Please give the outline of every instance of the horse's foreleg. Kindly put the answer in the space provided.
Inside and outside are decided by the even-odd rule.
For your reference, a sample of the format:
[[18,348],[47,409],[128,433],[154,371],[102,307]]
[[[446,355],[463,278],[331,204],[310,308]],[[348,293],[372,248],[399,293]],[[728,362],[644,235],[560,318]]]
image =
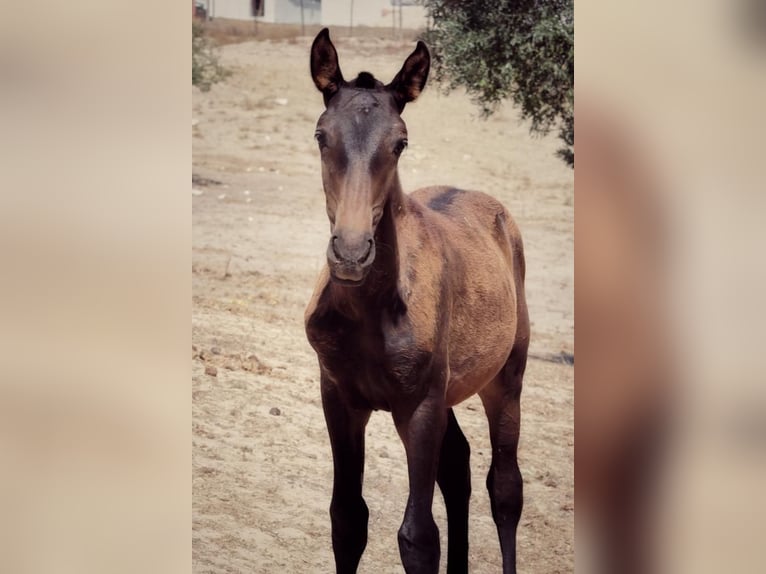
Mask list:
[[526,363],[526,344],[514,349],[503,370],[480,394],[488,419],[492,449],[492,461],[487,478],[487,488],[489,492],[492,514],[497,527],[503,560],[503,574],[516,574],[516,533],[523,506],[523,485],[521,473],[517,461],[517,453],[520,425],[520,394],[523,375]]
[[346,404],[333,383],[322,377],[321,383],[323,408],[331,443],[334,466],[333,494],[330,509],[332,532],[332,540],[337,574],[355,573],[367,541],[368,509],[362,495],[364,460],[364,432],[371,411],[352,409]]
[[443,396],[428,396],[410,413],[393,411],[394,421],[405,447],[408,465],[409,483],[409,496],[403,522],[398,533],[401,560],[407,574],[437,574],[440,557],[439,532],[432,515],[432,504],[440,451],[447,422],[447,412]]
[[447,426],[442,444],[437,476],[437,482],[444,497],[448,520],[448,551],[447,574],[467,573],[468,569],[468,514],[471,489],[470,462],[470,446],[459,426],[452,409],[449,409]]

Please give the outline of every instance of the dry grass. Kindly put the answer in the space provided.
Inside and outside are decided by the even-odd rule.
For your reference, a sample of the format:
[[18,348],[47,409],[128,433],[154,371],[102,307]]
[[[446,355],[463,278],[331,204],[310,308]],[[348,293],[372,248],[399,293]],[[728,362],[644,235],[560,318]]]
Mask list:
[[[255,40],[285,40],[289,41],[304,36],[314,36],[324,27],[320,25],[306,25],[302,32],[301,24],[277,24],[253,21],[244,21],[219,18],[202,22],[207,36],[214,40],[219,45],[233,44]],[[354,37],[391,39],[401,39],[405,41],[414,41],[422,31],[403,29],[400,36],[398,29],[361,26],[355,26],[351,32],[347,26],[331,26],[330,31],[333,38]]]

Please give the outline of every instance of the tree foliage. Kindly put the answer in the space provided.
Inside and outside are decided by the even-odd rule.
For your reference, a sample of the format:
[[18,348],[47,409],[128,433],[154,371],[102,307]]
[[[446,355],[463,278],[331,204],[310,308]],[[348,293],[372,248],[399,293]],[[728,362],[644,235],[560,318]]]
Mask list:
[[534,134],[546,134],[555,126],[564,145],[557,154],[570,165],[574,166],[574,33],[573,0],[423,0],[432,20],[427,35],[434,60],[435,77],[450,90],[463,85],[481,107],[485,116],[489,116],[502,100],[510,98],[520,109],[523,118],[531,121],[530,131]]
[[193,22],[192,27],[192,84],[199,87],[203,91],[208,91],[213,84],[224,79],[231,74],[220,64],[217,50],[208,37],[205,36],[203,25],[197,22]]

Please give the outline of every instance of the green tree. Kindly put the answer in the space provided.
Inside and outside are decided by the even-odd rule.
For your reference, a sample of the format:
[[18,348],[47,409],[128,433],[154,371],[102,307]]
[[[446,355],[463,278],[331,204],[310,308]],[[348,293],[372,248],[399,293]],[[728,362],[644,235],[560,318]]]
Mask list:
[[565,145],[556,153],[569,165],[574,166],[574,33],[573,0],[423,0],[433,20],[426,37],[432,49],[435,76],[449,90],[463,85],[487,117],[492,113],[500,101],[510,98],[520,109],[523,118],[531,121],[530,133],[545,134],[555,127],[559,129],[559,136]]
[[208,91],[213,84],[224,79],[231,74],[220,64],[217,50],[208,37],[205,36],[203,25],[197,22],[193,22],[192,27],[192,84],[199,87],[203,91]]

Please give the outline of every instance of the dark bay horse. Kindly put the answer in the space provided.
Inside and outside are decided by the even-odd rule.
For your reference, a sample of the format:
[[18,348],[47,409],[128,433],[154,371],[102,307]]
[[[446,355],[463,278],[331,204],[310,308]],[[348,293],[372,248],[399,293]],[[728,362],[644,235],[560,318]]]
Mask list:
[[517,462],[520,415],[520,396],[529,340],[529,323],[524,292],[525,266],[520,232],[505,207],[488,195],[446,187],[430,187],[405,195],[397,173],[398,158],[407,144],[407,128],[400,116],[406,104],[416,99],[424,88],[430,67],[430,54],[421,41],[388,86],[363,71],[352,81],[344,80],[327,28],[319,33],[311,48],[311,74],[327,106],[316,127],[331,234],[326,263],[305,314],[306,333],[319,358],[322,401],[334,459],[334,482],[330,509],[333,546],[337,573],[355,572],[367,541],[368,509],[362,496],[365,428],[372,410],[389,410],[406,451],[409,477],[409,497],[398,537],[401,560],[407,573],[437,573],[440,557],[439,534],[431,512],[435,482],[443,492],[448,518],[448,573],[468,572],[468,509],[470,493],[469,447],[451,407],[478,392],[488,418],[493,457],[487,481],[493,517],[498,529],[505,574],[516,572],[516,531],[522,508],[522,479]]

